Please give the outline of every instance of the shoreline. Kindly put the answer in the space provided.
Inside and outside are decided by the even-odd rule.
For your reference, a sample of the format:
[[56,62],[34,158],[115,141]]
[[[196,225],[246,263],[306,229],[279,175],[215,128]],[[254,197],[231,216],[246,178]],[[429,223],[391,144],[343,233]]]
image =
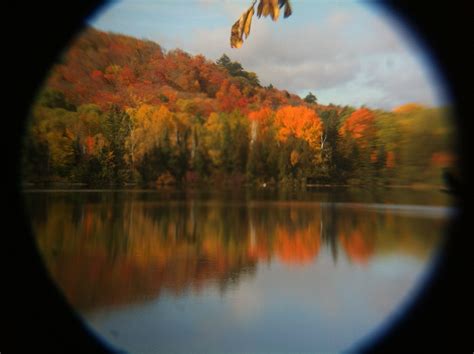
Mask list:
[[278,184],[266,185],[244,184],[238,186],[227,184],[218,185],[204,184],[163,185],[153,187],[141,186],[138,184],[132,184],[100,186],[89,185],[85,183],[24,183],[20,185],[20,191],[57,191],[61,190],[66,191],[166,191],[189,190],[217,190],[230,190],[228,189],[270,191],[279,189],[300,191],[322,189],[334,189],[375,190],[393,190],[398,189],[402,190],[446,192],[446,186],[440,185],[421,184],[403,185],[371,185],[349,184],[318,184],[294,185]]

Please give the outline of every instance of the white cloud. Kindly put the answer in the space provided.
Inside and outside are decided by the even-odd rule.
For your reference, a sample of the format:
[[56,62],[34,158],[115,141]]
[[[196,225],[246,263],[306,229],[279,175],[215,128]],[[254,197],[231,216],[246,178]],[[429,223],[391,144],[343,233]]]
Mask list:
[[301,25],[281,19],[276,23],[266,19],[258,19],[254,17],[251,34],[240,49],[229,49],[230,26],[211,30],[201,30],[194,33],[187,44],[193,52],[200,52],[213,59],[217,59],[224,51],[234,60],[240,61],[247,70],[255,71],[264,85],[272,83],[276,87],[294,92],[310,91],[315,92],[330,90],[333,96],[339,91],[340,97],[337,103],[354,104],[354,99],[364,99],[358,105],[366,104],[370,106],[388,108],[410,101],[417,101],[428,104],[436,104],[436,95],[428,74],[409,39],[404,39],[386,18],[364,12],[351,14],[343,10],[334,12],[320,23],[305,23]]

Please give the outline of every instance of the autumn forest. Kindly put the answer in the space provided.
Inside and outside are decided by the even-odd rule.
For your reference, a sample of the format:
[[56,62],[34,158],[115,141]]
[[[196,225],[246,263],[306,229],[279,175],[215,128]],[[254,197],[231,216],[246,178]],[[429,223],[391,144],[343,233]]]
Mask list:
[[251,72],[225,54],[215,61],[177,49],[167,51],[154,42],[103,32],[90,28],[80,35],[52,68],[31,110],[30,125],[24,144],[23,178],[26,183],[39,184],[55,182],[78,183],[94,186],[117,186],[129,184],[151,187],[159,185],[253,185],[302,185],[309,184],[354,185],[388,185],[441,184],[442,170],[454,163],[452,142],[453,128],[447,107],[431,108],[412,103],[408,103],[391,111],[318,103],[317,91],[302,98],[285,90],[260,84],[258,73]]

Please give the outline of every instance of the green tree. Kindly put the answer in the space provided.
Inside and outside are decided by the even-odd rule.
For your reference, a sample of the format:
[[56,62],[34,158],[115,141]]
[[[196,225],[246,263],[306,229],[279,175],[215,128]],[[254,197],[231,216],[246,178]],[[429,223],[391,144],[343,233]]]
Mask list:
[[108,182],[112,184],[123,184],[128,178],[130,170],[125,161],[126,149],[126,141],[130,134],[130,118],[128,114],[115,105],[114,104],[108,114],[104,116],[102,124],[104,135],[108,143],[104,149],[102,155],[102,161],[104,162],[103,171],[103,175]]
[[[43,137],[39,136],[36,127],[32,126],[25,135],[23,143],[22,160],[22,176],[24,181],[29,182],[43,182],[48,180],[50,176],[50,168],[49,160],[50,154],[48,144],[46,140]],[[33,117],[29,119],[32,121]]]
[[309,92],[304,99],[304,101],[310,104],[316,104],[317,102],[317,97],[313,94],[310,92]]
[[245,70],[242,65],[238,62],[232,61],[225,53],[216,61],[216,64],[226,69],[228,73],[232,76],[237,77],[242,77],[246,79],[248,83],[252,86],[260,86],[260,83],[257,74],[253,72],[249,72]]
[[50,108],[62,108],[69,111],[76,111],[76,107],[68,101],[66,99],[63,93],[60,91],[49,88],[44,88],[40,93],[37,99],[37,103],[38,105]]

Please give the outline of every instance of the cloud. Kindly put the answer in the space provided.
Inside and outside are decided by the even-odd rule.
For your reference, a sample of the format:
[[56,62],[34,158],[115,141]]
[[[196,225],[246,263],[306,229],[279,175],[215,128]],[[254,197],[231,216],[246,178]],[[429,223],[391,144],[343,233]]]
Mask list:
[[[224,51],[234,60],[241,62],[247,69],[256,72],[264,84],[270,84],[293,91],[315,87],[320,88],[330,87],[352,79],[356,75],[359,64],[356,58],[352,58],[352,52],[347,47],[352,45],[337,32],[331,29],[340,27],[347,20],[347,16],[339,14],[327,20],[329,26],[313,24],[302,26],[285,27],[284,19],[276,23],[265,19],[254,19],[251,35],[245,43],[243,47],[237,50],[230,50],[228,43],[229,28],[219,28],[212,30],[203,30],[196,32],[189,45],[194,52],[199,52],[217,59]],[[341,46],[347,48],[342,51]]]
[[189,43],[189,47],[195,52],[199,52],[216,59],[226,52],[232,59],[241,62],[246,69],[257,73],[263,85],[272,83],[276,87],[294,92],[310,91],[314,92],[330,90],[333,96],[339,91],[340,97],[336,103],[354,104],[355,99],[364,99],[356,105],[364,104],[380,108],[389,108],[407,102],[416,101],[428,104],[435,104],[437,99],[426,68],[420,68],[423,64],[410,40],[403,38],[391,22],[386,18],[365,12],[353,13],[341,9],[334,11],[321,22],[306,22],[302,24],[281,19],[277,23],[264,19],[254,18],[251,35],[239,50],[229,50],[229,26],[211,30],[203,29],[195,32]]

